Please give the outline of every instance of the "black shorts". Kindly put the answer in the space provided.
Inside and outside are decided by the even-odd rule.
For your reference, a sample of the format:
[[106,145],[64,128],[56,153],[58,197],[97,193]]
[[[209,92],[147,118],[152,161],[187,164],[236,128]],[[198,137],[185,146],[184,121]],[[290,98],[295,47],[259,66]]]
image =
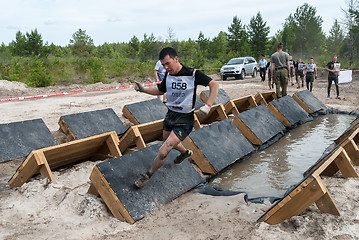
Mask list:
[[307,73],[306,76],[306,82],[314,82],[315,77],[314,79],[314,73]]
[[290,70],[290,76],[293,77],[294,75],[293,67],[291,67]]
[[304,77],[303,71],[299,70],[296,71],[296,76]]
[[172,125],[167,122],[166,119],[163,122],[163,130],[166,131],[173,131],[176,136],[182,141],[190,134],[193,128],[193,125],[188,124],[184,125]]

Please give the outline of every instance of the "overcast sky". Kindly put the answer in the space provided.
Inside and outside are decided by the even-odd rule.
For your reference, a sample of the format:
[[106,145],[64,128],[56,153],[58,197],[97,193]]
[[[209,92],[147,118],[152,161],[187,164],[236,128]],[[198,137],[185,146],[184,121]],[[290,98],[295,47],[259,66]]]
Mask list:
[[[221,30],[226,32],[234,16],[238,16],[244,24],[248,24],[250,20],[259,10],[270,29],[270,36],[274,35],[282,26],[289,14],[294,13],[297,7],[303,5],[305,1],[261,0],[244,0],[179,0],[175,1],[153,0],[103,0],[99,1],[91,0],[1,0],[0,27],[0,42],[7,44],[15,39],[16,32],[20,30],[23,34],[36,28],[45,42],[53,43],[57,45],[66,46],[76,31],[80,28],[85,31],[94,41],[95,45],[100,45],[104,43],[127,42],[135,35],[142,40],[145,33],[149,36],[152,32],[157,39],[165,40],[168,35],[168,29],[172,28],[175,34],[175,38],[179,40],[197,39],[201,30],[207,38],[214,38]],[[342,20],[344,16],[341,8],[347,9],[347,0],[320,0],[318,1],[310,1],[310,5],[316,8],[317,14],[323,18],[323,31],[328,33],[335,19]]]

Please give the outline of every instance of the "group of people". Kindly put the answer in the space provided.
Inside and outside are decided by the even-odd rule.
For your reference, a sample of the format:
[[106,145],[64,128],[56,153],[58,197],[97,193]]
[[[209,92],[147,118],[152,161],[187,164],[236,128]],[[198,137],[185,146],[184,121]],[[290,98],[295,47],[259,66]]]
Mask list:
[[[269,89],[274,88],[274,83],[276,87],[276,94],[278,98],[282,97],[287,95],[287,90],[289,81],[293,87],[297,82],[297,88],[304,87],[304,75],[305,77],[306,87],[311,92],[313,88],[313,83],[317,76],[318,73],[316,65],[313,58],[310,58],[309,63],[305,64],[299,56],[296,62],[293,61],[292,56],[283,51],[283,44],[280,42],[277,46],[277,52],[271,55],[269,63],[267,62],[263,54],[258,62],[258,64],[260,71],[260,76],[263,83],[266,77],[266,73],[268,70],[268,81]],[[328,93],[327,97],[330,98],[330,93],[332,82],[334,82],[336,87],[337,99],[340,99],[338,82],[338,78],[340,74],[340,64],[337,60],[337,56],[333,56],[333,60],[326,65],[325,70],[328,71]]]

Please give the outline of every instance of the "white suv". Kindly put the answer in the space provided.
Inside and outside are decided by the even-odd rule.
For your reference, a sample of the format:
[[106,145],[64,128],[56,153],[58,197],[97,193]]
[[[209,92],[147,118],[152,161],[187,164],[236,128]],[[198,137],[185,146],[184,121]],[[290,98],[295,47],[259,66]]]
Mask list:
[[252,57],[241,57],[239,58],[233,58],[220,69],[220,74],[223,80],[226,80],[228,76],[229,77],[235,77],[235,79],[244,79],[246,75],[250,75],[254,78],[257,74],[257,64],[256,60]]

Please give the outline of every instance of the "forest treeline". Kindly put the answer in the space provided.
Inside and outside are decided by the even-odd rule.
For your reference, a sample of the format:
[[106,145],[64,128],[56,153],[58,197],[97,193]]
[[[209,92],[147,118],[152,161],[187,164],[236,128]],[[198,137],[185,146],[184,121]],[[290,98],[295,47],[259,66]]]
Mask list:
[[170,46],[176,49],[183,64],[193,67],[213,70],[203,70],[208,74],[217,73],[219,68],[231,58],[243,56],[252,56],[258,59],[261,54],[265,54],[267,57],[276,51],[276,46],[279,42],[283,43],[286,51],[295,58],[300,57],[306,61],[313,56],[318,66],[324,66],[330,60],[333,55],[337,55],[343,67],[355,69],[359,69],[359,4],[357,0],[349,0],[347,5],[343,12],[343,21],[335,20],[328,34],[324,33],[322,27],[323,22],[322,17],[317,15],[317,10],[309,4],[305,3],[288,16],[283,24],[283,28],[273,36],[269,37],[270,28],[259,11],[246,25],[238,16],[234,16],[226,31],[220,31],[216,37],[207,38],[203,32],[199,32],[198,38],[180,41],[176,39],[174,30],[169,27],[166,40],[156,39],[153,33],[144,35],[142,41],[135,35],[128,42],[114,43],[105,43],[95,47],[92,37],[86,34],[86,30],[80,29],[73,34],[67,46],[59,46],[52,43],[44,42],[41,35],[36,29],[25,33],[18,31],[14,40],[7,45],[2,43],[0,47],[0,79],[23,82],[30,86],[39,87],[60,84],[108,82],[116,81],[123,82],[141,78],[154,78],[153,70],[160,50],[164,47]]

